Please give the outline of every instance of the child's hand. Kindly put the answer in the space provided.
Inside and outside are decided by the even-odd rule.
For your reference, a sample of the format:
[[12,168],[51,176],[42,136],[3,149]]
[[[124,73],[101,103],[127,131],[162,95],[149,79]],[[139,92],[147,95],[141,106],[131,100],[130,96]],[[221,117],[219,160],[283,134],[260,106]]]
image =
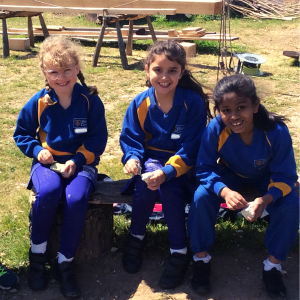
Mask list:
[[241,209],[247,206],[248,206],[248,202],[242,197],[242,195],[237,192],[233,191],[227,187],[225,187],[221,190],[220,195],[225,201],[229,209],[234,210]]
[[269,194],[266,194],[265,196],[257,198],[254,200],[252,209],[254,214],[254,217],[252,218],[247,218],[247,220],[251,222],[255,221],[259,218],[260,218],[266,206],[273,201],[273,197]]
[[65,167],[61,170],[61,173],[64,178],[68,178],[72,176],[75,172],[77,167],[75,163],[73,162],[75,161],[69,160],[65,163]]
[[128,160],[123,168],[123,172],[127,175],[132,174],[137,175],[138,173],[138,169],[136,165],[138,164],[140,167],[140,162],[138,160],[134,159],[129,159],[131,160]]
[[147,187],[151,190],[157,190],[159,187],[167,178],[165,174],[162,170],[158,169],[160,170],[153,171],[151,176],[147,184]]
[[37,157],[38,161],[42,164],[50,164],[54,163],[54,159],[52,155],[49,150],[45,149],[44,149],[39,152]]

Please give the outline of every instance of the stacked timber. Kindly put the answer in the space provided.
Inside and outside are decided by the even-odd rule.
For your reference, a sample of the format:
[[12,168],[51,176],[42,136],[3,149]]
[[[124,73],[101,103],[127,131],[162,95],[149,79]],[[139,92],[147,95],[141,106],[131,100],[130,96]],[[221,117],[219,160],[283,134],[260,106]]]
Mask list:
[[185,28],[180,32],[179,33],[179,37],[201,37],[205,35],[206,31],[207,30],[200,28],[202,27],[187,27],[189,28]]
[[168,30],[168,37],[180,37],[184,38],[191,39],[191,37],[200,37],[205,36],[206,32],[206,30],[201,28],[202,27],[189,27],[185,28],[180,31],[173,29]]

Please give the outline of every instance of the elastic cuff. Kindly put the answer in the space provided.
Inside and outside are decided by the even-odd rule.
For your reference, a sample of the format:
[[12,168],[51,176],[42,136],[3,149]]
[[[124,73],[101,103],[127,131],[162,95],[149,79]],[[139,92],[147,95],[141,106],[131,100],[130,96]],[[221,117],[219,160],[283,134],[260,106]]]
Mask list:
[[270,194],[273,198],[273,203],[278,199],[282,197],[282,191],[279,189],[275,187],[271,187],[267,193],[268,194]]
[[215,182],[213,189],[214,187],[214,191],[217,196],[220,197],[220,191],[225,187],[227,186],[225,184],[221,182],[217,182],[216,184]]
[[176,177],[177,173],[176,169],[171,165],[167,165],[162,168],[161,169],[165,174],[167,178],[166,181],[168,181],[175,177]]
[[124,166],[127,162],[128,161],[132,159],[138,160],[141,164],[141,162],[140,158],[134,155],[131,156],[127,158],[126,159],[124,163]]
[[36,159],[40,151],[44,149],[41,145],[38,145],[34,147],[33,154],[33,155]]
[[82,153],[78,152],[71,160],[76,164],[77,169],[81,168],[82,166],[86,164],[86,159],[84,155]]

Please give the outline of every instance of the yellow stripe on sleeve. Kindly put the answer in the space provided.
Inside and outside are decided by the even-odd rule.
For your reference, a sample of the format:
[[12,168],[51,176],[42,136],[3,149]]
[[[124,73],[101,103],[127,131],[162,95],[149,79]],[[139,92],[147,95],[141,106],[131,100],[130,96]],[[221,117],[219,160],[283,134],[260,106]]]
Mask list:
[[291,191],[291,187],[285,183],[283,182],[273,182],[271,179],[271,183],[268,186],[268,191],[271,187],[275,187],[282,191],[282,195],[283,197],[290,193]]
[[81,153],[85,156],[86,160],[86,164],[90,164],[95,160],[95,156],[94,153],[91,152],[87,150],[84,146],[83,144],[81,147],[79,147],[77,151],[76,152],[76,153],[80,152]]
[[137,113],[140,124],[142,129],[146,136],[145,139],[145,141],[151,140],[152,136],[148,131],[147,133],[144,128],[144,123],[148,112],[148,108],[150,105],[151,104],[150,99],[148,96],[147,98],[143,100],[143,101],[137,110]]
[[219,152],[224,144],[231,133],[231,131],[229,127],[225,127],[219,136],[218,147],[218,152]]
[[272,147],[270,140],[268,138],[267,133],[265,130],[264,132],[266,136],[266,139],[270,147]]
[[90,108],[90,104],[88,98],[88,97],[83,94],[80,94],[86,98],[88,106],[88,112]]
[[187,166],[184,162],[179,155],[173,155],[166,163],[166,165],[171,165],[176,169],[177,173],[176,177],[178,177],[188,172],[192,167],[193,166]]
[[46,107],[47,107],[48,104],[44,101],[44,97],[43,97],[39,99],[38,102],[38,121],[40,126],[40,119],[41,115]]

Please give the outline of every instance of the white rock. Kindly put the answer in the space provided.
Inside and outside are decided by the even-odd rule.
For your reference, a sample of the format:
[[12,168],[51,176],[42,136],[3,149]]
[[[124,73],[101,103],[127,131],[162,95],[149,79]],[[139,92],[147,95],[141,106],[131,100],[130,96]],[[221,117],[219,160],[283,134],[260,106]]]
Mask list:
[[141,174],[141,176],[142,180],[146,182],[148,185],[148,182],[151,176],[152,176],[152,172],[148,172]]
[[249,202],[249,206],[242,210],[241,213],[246,219],[248,217],[252,219],[254,216],[253,210],[252,207],[254,203],[255,202]]

